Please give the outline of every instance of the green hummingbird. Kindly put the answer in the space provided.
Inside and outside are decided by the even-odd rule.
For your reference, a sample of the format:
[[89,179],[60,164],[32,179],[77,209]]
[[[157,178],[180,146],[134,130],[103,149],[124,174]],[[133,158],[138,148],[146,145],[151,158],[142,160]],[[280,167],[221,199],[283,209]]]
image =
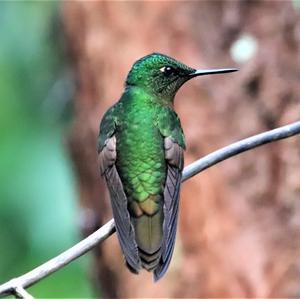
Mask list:
[[196,70],[168,56],[157,53],[153,53],[138,60],[134,63],[127,77],[124,91],[119,101],[106,112],[101,122],[98,143],[98,158],[101,174],[105,179],[109,190],[114,220],[119,242],[125,258],[126,264],[131,272],[138,274],[141,268],[154,272],[154,281],[158,280],[166,273],[171,260],[174,248],[177,226],[180,187],[184,160],[185,140],[179,117],[174,110],[174,98],[177,91],[186,82],[196,76],[234,72],[238,70],[232,68],[220,69]]

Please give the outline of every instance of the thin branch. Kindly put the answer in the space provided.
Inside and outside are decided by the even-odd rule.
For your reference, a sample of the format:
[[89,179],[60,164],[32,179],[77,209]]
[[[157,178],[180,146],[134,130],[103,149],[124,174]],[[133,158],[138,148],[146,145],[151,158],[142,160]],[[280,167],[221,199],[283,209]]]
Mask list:
[[[24,291],[30,296],[24,289],[32,285],[68,264],[93,248],[102,241],[106,239],[115,232],[114,221],[112,219],[95,232],[74,246],[52,259],[29,272],[23,275],[9,281],[0,286],[0,297],[11,294],[20,294],[21,289],[24,298],[33,298],[31,297],[24,297]],[[193,176],[210,167],[224,160],[248,150],[252,149],[265,144],[287,138],[300,133],[300,121],[294,123],[269,131],[244,139],[214,152],[200,159],[186,167],[183,172],[182,183]]]
[[10,294],[15,294],[18,287],[19,288],[26,288],[34,284],[40,280],[48,276],[52,273],[58,270],[84,254],[89,251],[99,243],[107,238],[115,232],[114,221],[112,219],[95,232],[69,249],[45,263],[41,265],[29,272],[17,278],[15,278],[7,282],[0,286],[0,297]]
[[14,290],[14,294],[17,298],[26,299],[35,299],[32,295],[27,292],[23,287],[16,287]]
[[265,144],[273,142],[290,137],[296,135],[300,133],[300,121],[265,132],[261,133],[234,143],[230,145],[213,152],[185,167],[183,174],[182,183],[195,175],[216,164],[234,156]]

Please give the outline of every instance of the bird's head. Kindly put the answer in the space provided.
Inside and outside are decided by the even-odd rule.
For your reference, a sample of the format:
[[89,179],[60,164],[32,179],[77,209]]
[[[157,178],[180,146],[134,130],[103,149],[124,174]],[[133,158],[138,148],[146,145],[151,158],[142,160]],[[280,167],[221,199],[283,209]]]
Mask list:
[[142,58],[136,61],[132,67],[126,79],[126,87],[134,86],[142,88],[151,94],[165,98],[172,101],[179,88],[188,80],[197,76],[212,74],[225,73],[237,71],[237,69],[221,69],[199,70],[194,69],[170,57],[163,54],[153,53]]

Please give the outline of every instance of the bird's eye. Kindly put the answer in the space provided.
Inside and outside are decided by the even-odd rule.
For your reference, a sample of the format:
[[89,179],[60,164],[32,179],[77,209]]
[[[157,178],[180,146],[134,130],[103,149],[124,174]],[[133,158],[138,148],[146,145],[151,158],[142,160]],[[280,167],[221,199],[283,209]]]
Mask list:
[[160,67],[160,71],[166,75],[167,76],[172,75],[170,74],[175,74],[176,72],[176,71],[173,67],[169,66],[165,66],[161,68]]

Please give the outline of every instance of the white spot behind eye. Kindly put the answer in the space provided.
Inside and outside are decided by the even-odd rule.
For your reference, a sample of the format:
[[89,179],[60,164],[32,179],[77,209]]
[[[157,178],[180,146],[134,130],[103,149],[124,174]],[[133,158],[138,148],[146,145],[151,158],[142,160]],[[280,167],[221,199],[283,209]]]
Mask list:
[[165,67],[160,68],[160,71],[164,73],[172,70],[172,67],[168,66],[163,66]]

